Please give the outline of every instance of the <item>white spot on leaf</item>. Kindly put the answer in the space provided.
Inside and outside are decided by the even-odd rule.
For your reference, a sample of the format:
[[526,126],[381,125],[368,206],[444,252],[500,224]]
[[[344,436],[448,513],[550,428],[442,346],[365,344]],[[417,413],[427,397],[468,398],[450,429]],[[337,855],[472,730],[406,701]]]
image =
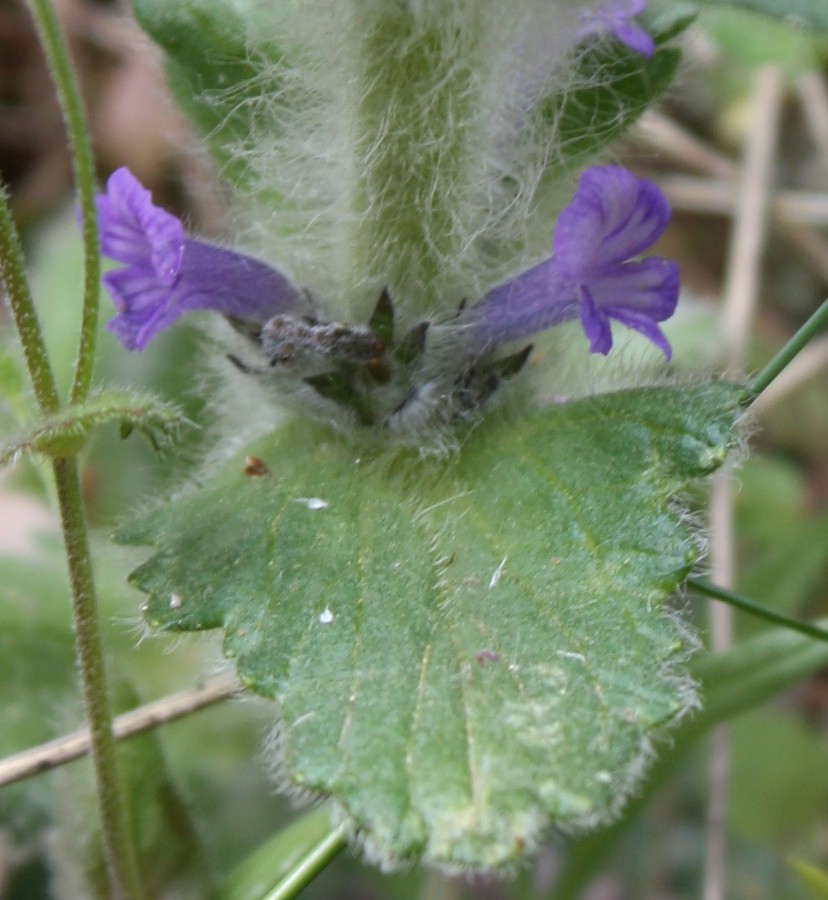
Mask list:
[[322,613],[320,613],[319,618],[319,622],[322,624],[328,624],[333,621],[334,615],[330,608],[326,606]]
[[308,510],[319,510],[328,508],[329,505],[327,501],[317,497],[308,497],[310,498],[301,497],[295,499],[295,502],[305,505]]
[[504,555],[504,558],[495,570],[489,582],[489,588],[493,589],[499,584],[504,567],[508,557]]
[[182,597],[175,593],[172,593],[169,600],[169,607],[172,609],[177,609],[181,608],[183,601]]
[[316,716],[316,712],[309,712],[300,716],[294,721],[290,727],[294,729],[298,727],[304,723],[311,720]]

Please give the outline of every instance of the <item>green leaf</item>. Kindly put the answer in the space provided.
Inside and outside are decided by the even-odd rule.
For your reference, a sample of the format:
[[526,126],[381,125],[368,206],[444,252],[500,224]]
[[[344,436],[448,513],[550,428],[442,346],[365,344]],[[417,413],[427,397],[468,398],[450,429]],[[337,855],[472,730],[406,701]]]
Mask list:
[[[717,383],[677,388],[647,388],[597,396],[544,410],[523,421],[489,419],[470,434],[458,456],[442,461],[352,444],[322,426],[296,422],[256,443],[200,488],[148,513],[116,535],[122,543],[153,544],[158,552],[130,577],[149,596],[145,614],[150,625],[170,632],[224,627],[226,649],[246,683],[281,706],[277,764],[287,784],[334,797],[346,822],[383,859],[416,859],[487,869],[506,866],[530,851],[549,824],[585,829],[611,819],[637,782],[654,736],[684,713],[695,695],[683,663],[687,650],[684,626],[662,603],[694,564],[698,549],[673,500],[689,481],[714,470],[725,458],[743,391],[733,385]],[[246,475],[248,453],[263,460],[272,475]]]
[[6,464],[21,452],[35,452],[57,457],[73,456],[83,447],[92,428],[110,421],[119,421],[122,436],[127,437],[132,430],[139,429],[156,449],[170,444],[184,420],[179,408],[146,394],[121,390],[106,390],[94,395],[81,404],[70,406],[33,424],[28,431],[0,448],[0,465]]
[[642,25],[652,36],[657,46],[674,38],[695,21],[699,11],[699,5],[698,0],[650,0],[638,18]]
[[815,28],[828,30],[828,5],[822,0],[701,0],[709,5],[738,7],[764,14],[801,28]]
[[[680,736],[682,740],[692,740],[715,726],[765,702],[780,691],[798,682],[828,661],[828,645],[785,628],[770,630],[758,637],[739,643],[726,653],[718,655],[709,654],[698,659],[693,668],[702,683],[706,700],[703,710],[684,725]],[[828,620],[822,619],[813,623],[823,628],[828,627]]]
[[740,587],[745,593],[758,599],[780,612],[796,614],[798,610],[803,609],[808,601],[815,597],[823,580],[828,562],[828,514],[814,517],[779,535],[775,543],[762,548],[763,552],[740,581]]
[[802,884],[810,890],[814,897],[823,900],[828,900],[828,873],[815,867],[797,860],[793,860],[789,863],[799,877]]
[[577,165],[584,157],[592,155],[626,130],[667,88],[675,75],[681,56],[677,49],[658,49],[648,61],[630,51],[616,53],[611,58],[599,53],[588,55],[582,64],[584,77],[588,79],[599,69],[607,81],[600,87],[592,85],[565,95],[559,107],[561,137],[567,161],[570,165]]
[[[659,48],[649,60],[618,42],[602,43],[582,56],[574,72],[573,85],[584,85],[550,100],[543,112],[544,118],[555,126],[561,157],[555,161],[574,167],[582,163],[625,131],[667,89],[675,74],[681,58],[680,51],[674,48]],[[669,39],[688,25],[693,19],[695,7],[685,3],[676,3],[671,8],[654,11],[649,27],[657,44]]]
[[262,35],[272,32],[272,26],[257,33],[257,23],[263,14],[261,4],[220,0],[186,0],[170,3],[165,0],[132,0],[137,21],[168,54],[167,69],[168,82],[177,101],[198,127],[226,177],[235,183],[246,184],[250,175],[245,157],[237,151],[263,129],[273,138],[278,130],[277,122],[263,122],[264,98],[272,98],[283,86],[278,65],[282,58],[282,48],[274,41],[262,40]]
[[817,732],[792,716],[777,710],[757,710],[746,716],[741,716],[730,724],[732,761],[729,790],[728,821],[731,831],[762,843],[781,841],[796,831],[803,831],[818,822],[828,797],[828,751]]
[[819,67],[822,47],[826,37],[813,29],[806,31],[789,27],[780,21],[762,16],[734,7],[710,10],[703,20],[704,31],[722,51],[729,64],[724,75],[732,80],[735,74],[743,78],[745,66],[749,73],[758,66],[772,64],[780,66],[792,78]]
[[[55,722],[57,709],[66,718],[68,710],[72,710],[76,685],[74,679],[75,664],[70,623],[61,614],[61,604],[67,604],[66,589],[58,581],[54,586],[58,589],[47,599],[54,611],[51,617],[39,615],[39,610],[32,609],[33,601],[27,590],[36,579],[26,580],[26,561],[0,558],[0,574],[5,581],[0,596],[0,698],[2,702],[4,726],[0,735],[0,757],[17,752],[30,745],[52,738],[60,725]],[[5,788],[2,818],[5,824],[8,801],[14,796]],[[35,563],[28,563],[28,567],[35,568]],[[44,562],[38,559],[41,569]]]
[[[777,628],[742,642],[723,654],[708,654],[696,660],[691,669],[701,682],[704,705],[700,712],[683,722],[673,737],[671,751],[656,762],[642,787],[629,804],[623,819],[602,832],[589,835],[571,846],[555,886],[554,900],[574,900],[581,897],[587,883],[602,866],[629,825],[686,756],[695,743],[714,727],[764,703],[780,692],[798,683],[828,662],[828,645],[784,628]],[[828,619],[815,623],[828,628]]]

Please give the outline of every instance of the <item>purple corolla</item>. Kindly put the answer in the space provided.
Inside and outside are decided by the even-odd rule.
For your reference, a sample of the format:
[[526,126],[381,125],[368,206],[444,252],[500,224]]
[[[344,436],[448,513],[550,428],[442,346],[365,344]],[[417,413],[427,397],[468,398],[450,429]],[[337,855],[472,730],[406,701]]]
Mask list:
[[119,313],[106,324],[108,328],[127,349],[140,350],[156,335],[189,310],[208,309],[251,322],[264,323],[275,315],[305,308],[304,295],[283,274],[250,257],[186,237],[182,224],[177,218],[152,203],[150,194],[125,167],[110,175],[106,192],[97,196],[96,201],[101,237],[102,253],[126,266],[107,273],[103,280]]
[[476,333],[477,340],[484,345],[497,346],[579,317],[593,352],[607,354],[612,346],[610,319],[641,333],[670,357],[671,349],[658,324],[669,318],[675,310],[679,289],[679,271],[676,263],[659,258],[631,259],[647,249],[662,233],[671,215],[667,203],[658,186],[619,167],[591,167],[582,176],[575,196],[559,216],[553,238],[553,256],[492,290],[466,312],[464,319]]

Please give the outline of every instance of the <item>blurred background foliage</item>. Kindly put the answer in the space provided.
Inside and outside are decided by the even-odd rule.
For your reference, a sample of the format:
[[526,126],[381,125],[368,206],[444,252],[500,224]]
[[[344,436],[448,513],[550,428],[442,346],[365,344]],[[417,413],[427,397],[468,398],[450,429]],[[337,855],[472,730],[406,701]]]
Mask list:
[[[201,358],[210,349],[191,327],[169,330],[141,354],[128,354],[103,332],[96,381],[151,389],[183,406],[190,421],[177,448],[160,456],[136,435],[122,442],[114,426],[98,433],[84,455],[84,487],[95,543],[105,637],[119,710],[190,686],[224,666],[215,640],[146,638],[139,622],[140,597],[123,580],[136,558],[110,545],[106,534],[130,510],[188,478],[211,426],[203,399],[208,387]],[[199,897],[293,816],[289,803],[275,797],[257,753],[274,720],[267,704],[246,699],[224,703],[126,744],[133,820],[153,897]],[[728,820],[729,866],[727,897],[739,900],[819,897],[819,878],[796,877],[789,859],[828,869],[828,669],[734,723]],[[48,467],[22,458],[0,478],[0,756],[78,728],[81,719],[64,563],[51,504]],[[739,469],[736,517],[739,590],[777,609],[796,616],[828,615],[828,347],[823,347],[823,366],[780,402],[762,411],[751,457]],[[128,165],[163,204],[184,216],[194,230],[209,236],[222,232],[222,193],[185,122],[165,93],[159,57],[119,1],[57,0],[78,63],[92,126],[101,180],[117,165]],[[72,208],[70,168],[59,114],[24,3],[8,0],[0,6],[0,174],[12,192],[15,213],[27,245],[36,297],[58,378],[66,388],[76,344],[81,286],[80,242]],[[771,62],[784,68],[788,86],[775,186],[803,191],[823,200],[822,213],[810,226],[828,244],[828,137],[821,147],[799,101],[804,78],[826,85],[828,44],[747,13],[706,13],[684,40],[686,61],[661,110],[716,152],[737,162],[750,110],[750,88],[756,67]],[[97,841],[88,761],[83,760],[0,791],[0,897],[14,900],[107,896]],[[578,894],[590,900],[699,897],[705,826],[706,749],[700,744],[625,831],[609,864]],[[679,367],[708,367],[718,351],[717,308],[726,261],[729,221],[719,210],[683,210],[679,203],[662,252],[682,262],[685,289],[681,315],[668,327]],[[532,867],[512,882],[449,880],[430,872],[383,876],[345,853],[307,890],[308,897],[355,898],[549,897],[568,845],[554,839]],[[751,355],[755,366],[765,360],[828,293],[828,260],[799,255],[778,229],[771,232]],[[8,437],[22,428],[32,407],[9,323],[4,317],[0,350],[0,431]],[[665,146],[658,152],[633,132],[616,152],[626,165],[666,183],[683,169]],[[764,625],[737,614],[738,638],[756,634]],[[703,632],[708,622],[703,605],[694,601],[690,614]]]

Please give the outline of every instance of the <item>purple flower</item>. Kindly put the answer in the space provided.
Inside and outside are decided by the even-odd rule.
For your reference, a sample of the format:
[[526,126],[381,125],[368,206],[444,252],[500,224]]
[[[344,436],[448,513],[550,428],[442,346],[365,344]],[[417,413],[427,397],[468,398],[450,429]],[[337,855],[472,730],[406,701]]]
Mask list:
[[105,274],[104,280],[118,313],[106,326],[127,349],[140,350],[157,334],[186,312],[199,309],[209,309],[244,320],[262,324],[277,314],[305,308],[303,294],[281,273],[252,258],[186,237],[181,222],[174,216],[153,204],[149,193],[125,167],[110,175],[106,192],[97,196],[96,203],[101,232],[102,253],[127,266]]
[[621,167],[591,167],[582,176],[575,196],[559,215],[553,238],[554,256],[488,292],[464,317],[476,330],[479,342],[492,346],[515,340],[580,316],[592,352],[608,353],[612,346],[611,319],[642,333],[670,358],[671,349],[658,324],[672,316],[678,299],[679,271],[676,263],[655,257],[636,262],[631,259],[647,249],[663,232],[671,214],[665,198],[656,185],[634,176]]
[[[656,186],[617,167],[593,167],[582,175],[576,196],[560,214],[553,238],[554,256],[490,291],[461,317],[481,346],[493,347],[579,317],[593,352],[607,353],[612,348],[611,319],[640,332],[670,356],[670,346],[658,325],[674,313],[678,295],[678,268],[675,263],[657,258],[632,261],[662,234],[670,215],[666,200]],[[304,293],[278,271],[250,257],[187,238],[180,220],[152,204],[150,193],[123,167],[110,176],[106,192],[96,198],[104,254],[126,265],[103,276],[119,313],[106,325],[126,348],[140,350],[157,334],[189,310],[208,309],[260,326],[283,313],[301,318],[310,312]]]
[[655,48],[653,37],[631,19],[643,11],[646,5],[646,0],[612,0],[599,9],[583,13],[580,17],[580,29],[577,37],[582,38],[609,33],[631,50],[648,58],[653,55]]

